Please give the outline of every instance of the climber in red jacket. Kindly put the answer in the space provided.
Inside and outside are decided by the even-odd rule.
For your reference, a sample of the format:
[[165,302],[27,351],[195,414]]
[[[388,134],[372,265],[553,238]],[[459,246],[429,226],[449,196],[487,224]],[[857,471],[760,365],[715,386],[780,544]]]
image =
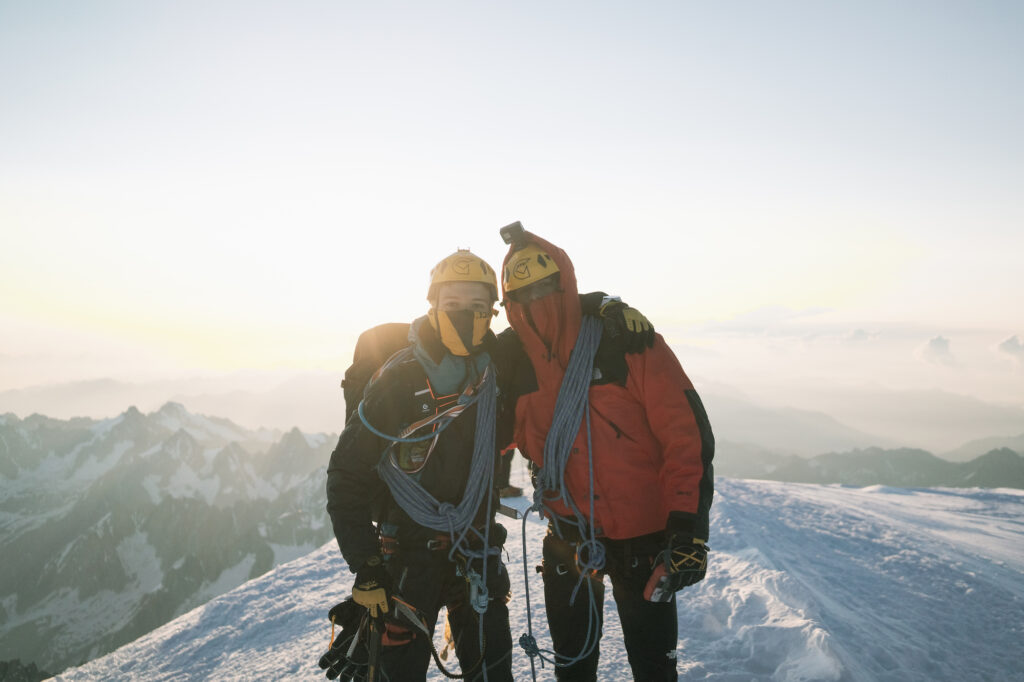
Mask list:
[[[596,680],[605,574],[610,577],[631,667],[636,680],[676,680],[677,625],[675,592],[704,578],[706,570],[709,511],[713,494],[713,434],[701,400],[677,359],[659,334],[650,350],[628,355],[615,348],[599,325],[588,327],[581,313],[573,265],[564,251],[518,226],[506,240],[512,243],[503,263],[502,290],[508,319],[531,362],[533,377],[520,378],[514,432],[517,448],[531,461],[550,528],[544,542],[543,573],[548,620],[557,658],[556,677],[561,680]],[[579,358],[569,363],[574,349]]]

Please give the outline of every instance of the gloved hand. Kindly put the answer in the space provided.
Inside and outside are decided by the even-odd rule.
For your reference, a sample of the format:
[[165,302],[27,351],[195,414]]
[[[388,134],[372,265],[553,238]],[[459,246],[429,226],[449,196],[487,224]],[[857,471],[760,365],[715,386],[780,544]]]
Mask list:
[[692,537],[692,533],[667,532],[668,538],[666,549],[657,556],[652,569],[652,573],[644,592],[645,599],[654,602],[670,601],[675,592],[703,580],[706,575],[708,547],[704,540]]
[[612,336],[622,336],[625,352],[631,354],[640,353],[654,345],[655,331],[652,323],[638,310],[629,306],[616,298],[610,298],[601,305],[599,313],[607,329],[611,325]]
[[327,678],[333,680],[340,677],[341,682],[349,682],[364,671],[367,663],[368,654],[365,642],[359,642],[360,624],[366,611],[349,598],[333,607],[328,614],[332,624],[332,635],[334,626],[341,626],[341,632],[334,637],[328,651],[321,656],[318,663],[319,667],[324,670]]
[[708,548],[704,540],[692,538],[686,539],[674,537],[670,542],[664,556],[672,590],[676,591],[701,581],[706,577]]
[[353,588],[352,597],[354,602],[367,609],[372,618],[388,612],[392,583],[391,578],[380,556],[374,555],[369,558],[357,572]]

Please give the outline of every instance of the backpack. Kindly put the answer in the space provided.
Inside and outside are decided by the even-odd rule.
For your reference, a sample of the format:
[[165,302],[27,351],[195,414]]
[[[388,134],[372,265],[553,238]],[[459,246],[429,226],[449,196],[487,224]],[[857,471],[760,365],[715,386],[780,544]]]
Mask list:
[[365,387],[374,375],[395,353],[408,347],[409,323],[384,323],[366,330],[359,336],[353,355],[353,362],[346,370],[341,384],[345,403],[345,419],[347,423],[363,398]]

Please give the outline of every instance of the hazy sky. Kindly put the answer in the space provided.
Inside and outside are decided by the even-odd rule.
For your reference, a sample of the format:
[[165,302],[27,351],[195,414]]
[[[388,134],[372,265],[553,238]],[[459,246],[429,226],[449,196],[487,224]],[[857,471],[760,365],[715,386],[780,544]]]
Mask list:
[[497,265],[505,251],[496,229],[514,219],[563,247],[575,261],[581,288],[617,292],[650,315],[694,376],[770,394],[797,386],[874,384],[899,388],[936,388],[1024,406],[1024,4],[1010,1],[702,2],[184,2],[0,1],[0,390],[97,377],[141,380],[242,370],[344,371],[356,332],[375,323],[422,315],[429,267],[457,247],[469,247]]

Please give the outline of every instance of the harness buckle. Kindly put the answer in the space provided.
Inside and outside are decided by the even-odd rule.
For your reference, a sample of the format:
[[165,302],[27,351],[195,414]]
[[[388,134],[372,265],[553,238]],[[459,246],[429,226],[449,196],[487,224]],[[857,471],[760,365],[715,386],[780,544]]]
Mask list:
[[381,553],[385,556],[392,556],[397,552],[398,546],[397,538],[388,536],[381,536],[380,541]]

